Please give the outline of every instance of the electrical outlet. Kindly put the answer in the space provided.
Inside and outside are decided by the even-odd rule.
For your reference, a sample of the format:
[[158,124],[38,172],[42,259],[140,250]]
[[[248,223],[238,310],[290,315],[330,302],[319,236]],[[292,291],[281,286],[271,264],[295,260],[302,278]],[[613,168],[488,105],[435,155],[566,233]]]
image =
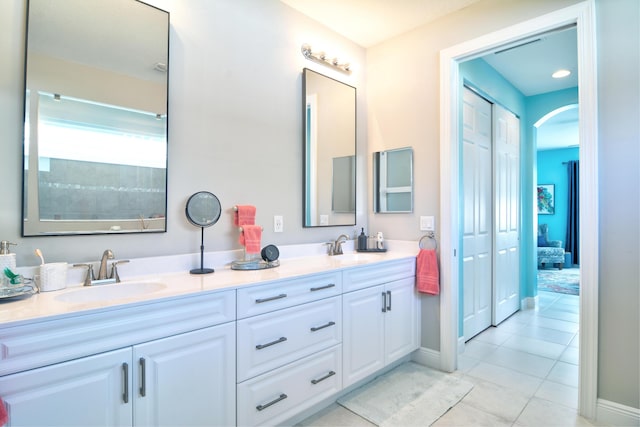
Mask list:
[[320,225],[329,225],[329,216],[327,215],[320,215]]
[[273,226],[274,228],[274,232],[283,232],[283,216],[281,215],[275,215],[274,218]]
[[435,220],[434,216],[420,216],[420,230],[423,231],[435,231]]
[[283,216],[279,215],[275,215],[274,218],[274,232],[283,232]]

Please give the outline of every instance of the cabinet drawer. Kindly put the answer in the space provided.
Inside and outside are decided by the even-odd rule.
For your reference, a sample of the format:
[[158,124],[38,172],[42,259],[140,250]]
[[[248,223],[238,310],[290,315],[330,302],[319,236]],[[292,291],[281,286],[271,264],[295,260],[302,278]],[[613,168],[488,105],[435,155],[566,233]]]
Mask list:
[[370,265],[343,270],[343,283],[344,293],[393,281],[396,280],[415,276],[415,265],[416,261],[414,257],[410,258],[378,263]]
[[66,318],[32,323],[24,325],[0,329],[0,376],[107,351],[227,322],[235,320],[235,291],[220,292],[174,299],[88,314],[82,314]]
[[331,273],[311,275],[289,280],[285,280],[271,284],[239,289],[237,293],[237,315],[240,319],[276,310],[341,294],[342,290],[341,272],[331,272]]
[[337,344],[342,341],[342,308],[341,297],[338,296],[269,313],[237,321],[237,351],[238,363],[237,368],[238,382],[254,377],[263,373]]
[[239,426],[270,425],[278,425],[300,412],[329,397],[339,392],[342,387],[340,366],[341,362],[341,344],[333,347],[240,384],[237,387],[237,421]]

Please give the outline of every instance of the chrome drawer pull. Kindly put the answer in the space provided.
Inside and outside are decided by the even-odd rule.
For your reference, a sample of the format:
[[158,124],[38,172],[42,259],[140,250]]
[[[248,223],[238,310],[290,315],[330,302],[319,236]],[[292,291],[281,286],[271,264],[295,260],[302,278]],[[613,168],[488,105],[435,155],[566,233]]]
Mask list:
[[128,377],[128,364],[126,363],[122,363],[123,379],[124,387],[122,396],[123,402],[124,403],[128,403],[129,401]]
[[310,331],[313,332],[332,326],[335,325],[335,322],[331,321],[326,324],[318,327],[312,327],[311,326]]
[[315,379],[311,380],[311,383],[315,385],[327,379],[336,374],[334,371],[330,371],[328,374],[318,379]]
[[388,299],[387,311],[391,311],[391,291],[387,291]]
[[286,298],[287,296],[287,294],[282,294],[272,297],[264,298],[260,299],[256,299],[255,302],[257,304],[271,301],[279,299]]
[[146,361],[144,358],[140,358],[139,361],[140,368],[141,372],[141,383],[139,391],[139,393],[141,397],[145,397],[146,395]]
[[282,393],[279,397],[274,400],[263,405],[259,405],[255,408],[259,411],[261,411],[287,398],[288,397],[286,394]]
[[261,349],[277,344],[288,340],[286,339],[288,338],[284,337],[279,338],[279,339],[269,343],[265,344],[256,345],[256,349]]
[[327,289],[334,287],[335,287],[335,284],[329,284],[327,285],[318,287],[314,287],[310,288],[311,293],[312,292]]
[[384,292],[382,292],[382,297],[383,301],[382,306],[382,311],[384,314],[387,310],[387,298],[386,300],[387,294]]

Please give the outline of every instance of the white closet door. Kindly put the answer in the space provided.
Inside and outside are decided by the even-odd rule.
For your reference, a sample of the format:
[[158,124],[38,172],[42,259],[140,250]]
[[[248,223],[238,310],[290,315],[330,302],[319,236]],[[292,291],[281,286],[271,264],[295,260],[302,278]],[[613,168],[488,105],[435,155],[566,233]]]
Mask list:
[[463,285],[463,336],[468,340],[491,325],[492,317],[492,196],[491,103],[464,87],[463,98],[463,145],[462,149],[463,217],[462,281]]
[[520,250],[519,245],[520,153],[520,129],[519,120],[516,116],[499,105],[493,104],[494,174],[494,221],[495,238],[493,259],[494,263],[494,272],[493,307],[492,324],[497,325],[520,308],[519,273]]

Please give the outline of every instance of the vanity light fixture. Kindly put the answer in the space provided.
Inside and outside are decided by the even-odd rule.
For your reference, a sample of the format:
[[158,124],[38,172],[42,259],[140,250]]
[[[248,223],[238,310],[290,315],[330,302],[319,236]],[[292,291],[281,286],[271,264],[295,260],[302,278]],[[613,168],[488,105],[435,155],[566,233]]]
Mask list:
[[565,69],[562,69],[555,71],[552,75],[553,78],[557,79],[566,77],[570,75],[571,73],[571,71]]
[[303,44],[301,48],[301,52],[306,59],[314,61],[320,63],[324,65],[330,66],[342,72],[349,74],[351,73],[350,64],[348,63],[340,63],[337,58],[330,58],[323,52],[313,52],[311,46],[308,44]]

